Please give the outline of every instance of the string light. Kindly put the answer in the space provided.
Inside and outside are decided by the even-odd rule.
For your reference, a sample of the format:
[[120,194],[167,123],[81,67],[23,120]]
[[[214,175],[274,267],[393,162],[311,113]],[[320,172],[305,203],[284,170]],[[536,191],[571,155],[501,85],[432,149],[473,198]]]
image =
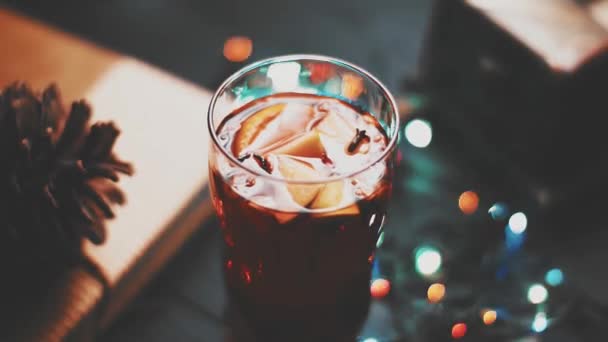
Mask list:
[[415,253],[415,267],[417,272],[425,276],[429,276],[434,274],[440,269],[442,262],[442,258],[440,253],[434,248],[426,246],[418,248]]
[[522,233],[526,230],[527,226],[527,218],[525,214],[521,212],[517,212],[512,215],[509,220],[509,227],[513,233],[517,234],[521,234]]
[[548,326],[548,321],[544,312],[540,312],[536,314],[531,326],[533,331],[537,333],[541,333],[541,332],[545,331]]
[[452,336],[454,339],[458,339],[462,338],[466,335],[467,329],[467,325],[464,323],[456,323],[458,324],[454,324],[451,331]]
[[559,268],[556,268],[549,270],[546,274],[545,278],[545,282],[549,285],[555,287],[560,285],[563,283],[564,277],[563,273]]
[[497,312],[494,310],[487,310],[483,313],[482,317],[483,323],[488,326],[493,324],[496,322],[497,318]]
[[420,148],[424,148],[428,146],[431,142],[432,138],[432,129],[430,123],[424,120],[418,119],[413,119],[406,125],[404,130],[405,136],[409,143],[416,147]]
[[387,279],[379,278],[380,279],[375,279],[372,283],[370,288],[370,292],[372,297],[378,299],[385,297],[390,291],[391,285],[389,281]]
[[529,301],[533,304],[540,304],[546,301],[548,297],[548,292],[546,288],[542,285],[540,284],[534,284],[528,289],[528,293],[527,296]]
[[479,202],[479,196],[473,191],[464,191],[459,197],[458,204],[460,209],[464,214],[469,215],[473,214],[478,208]]
[[430,285],[427,291],[427,297],[429,302],[434,304],[439,302],[444,298],[446,291],[445,285],[444,285],[440,283],[437,283]]
[[232,62],[242,62],[249,58],[251,54],[253,49],[253,45],[252,40],[247,37],[241,36],[235,36],[227,39],[224,44],[223,50],[223,54],[226,59]]

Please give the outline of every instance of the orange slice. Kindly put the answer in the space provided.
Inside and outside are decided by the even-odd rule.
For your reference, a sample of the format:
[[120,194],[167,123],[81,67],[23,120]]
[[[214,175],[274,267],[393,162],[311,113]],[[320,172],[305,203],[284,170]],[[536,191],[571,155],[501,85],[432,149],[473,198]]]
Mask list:
[[232,146],[233,154],[238,157],[245,148],[251,144],[262,130],[273,120],[280,114],[286,105],[285,103],[280,103],[264,108],[250,116],[241,123],[241,127],[235,135],[233,144]]
[[337,181],[330,183],[326,184],[319,192],[315,199],[311,204],[311,209],[324,209],[328,208],[337,207],[341,203],[343,195],[344,185],[343,181]]
[[349,143],[355,135],[356,132],[354,127],[338,114],[334,113],[329,113],[317,124],[315,128],[320,132],[330,137],[337,138],[337,140],[343,143]]
[[[278,165],[280,173],[289,181],[309,181],[319,179],[319,173],[308,164],[288,157],[280,157]],[[315,198],[323,186],[322,184],[287,184],[287,189],[294,201],[303,207],[308,206]]]
[[[343,181],[336,181],[325,185],[319,192],[317,196],[311,204],[311,209],[324,209],[337,207],[341,204],[344,192],[344,185]],[[325,217],[342,216],[355,215],[359,214],[359,207],[355,204],[333,211],[318,213],[315,214],[316,217]]]
[[318,131],[310,131],[296,138],[291,140],[275,149],[268,152],[278,155],[280,154],[304,157],[318,158],[322,158],[325,153],[325,150],[320,138]]

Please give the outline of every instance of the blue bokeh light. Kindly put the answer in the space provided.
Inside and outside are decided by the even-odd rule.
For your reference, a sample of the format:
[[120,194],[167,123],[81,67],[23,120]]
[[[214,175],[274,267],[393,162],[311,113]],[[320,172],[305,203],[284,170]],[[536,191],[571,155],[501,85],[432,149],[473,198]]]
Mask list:
[[562,284],[564,280],[564,276],[562,270],[558,268],[555,268],[550,270],[546,273],[545,280],[547,284],[554,287],[558,286]]
[[508,208],[506,204],[502,203],[498,202],[500,203],[495,203],[488,211],[493,220],[505,220],[508,214]]
[[548,321],[544,312],[540,312],[536,314],[531,327],[534,332],[539,333],[540,333],[546,330],[548,326]]

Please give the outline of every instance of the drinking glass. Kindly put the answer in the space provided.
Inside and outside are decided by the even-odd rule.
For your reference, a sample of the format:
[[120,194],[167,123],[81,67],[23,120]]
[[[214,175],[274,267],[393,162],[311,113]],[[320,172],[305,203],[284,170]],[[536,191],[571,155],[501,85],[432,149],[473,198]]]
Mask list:
[[[366,317],[370,301],[370,273],[377,241],[381,235],[391,194],[393,171],[399,124],[396,102],[389,91],[372,75],[358,66],[335,58],[313,55],[290,55],[263,60],[244,68],[228,78],[213,95],[208,112],[208,126],[211,139],[209,161],[211,196],[221,227],[224,243],[224,271],[227,288],[231,298],[256,335],[267,340],[293,341],[298,340],[332,341],[353,340]],[[311,181],[290,181],[251,169],[240,163],[225,147],[228,137],[218,134],[218,127],[227,116],[259,98],[283,93],[320,95],[344,101],[361,112],[368,112],[376,118],[388,137],[386,149],[370,163],[357,166],[342,175]],[[251,198],[239,190],[243,182],[278,183],[285,186],[316,187],[342,182],[371,184],[372,188],[362,192],[355,202],[343,208],[301,212],[273,207],[272,202]]]

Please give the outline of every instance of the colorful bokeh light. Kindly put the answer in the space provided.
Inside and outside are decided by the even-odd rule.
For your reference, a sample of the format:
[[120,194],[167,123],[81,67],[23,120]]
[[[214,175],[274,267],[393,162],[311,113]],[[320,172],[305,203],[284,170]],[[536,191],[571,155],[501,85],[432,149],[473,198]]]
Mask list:
[[241,271],[241,277],[244,283],[247,285],[251,284],[252,280],[252,275],[250,270],[245,266],[243,266],[243,268]]
[[273,88],[277,91],[294,91],[298,86],[299,79],[299,75],[301,70],[301,65],[297,62],[284,62],[272,64],[268,68],[267,77],[272,80],[272,84]]
[[440,302],[444,297],[446,292],[446,288],[444,284],[439,283],[435,283],[431,285],[430,285],[427,291],[427,298],[429,302],[434,304]]
[[487,310],[483,313],[482,317],[483,323],[488,326],[493,324],[496,322],[497,318],[497,312],[494,310]]
[[224,44],[223,50],[223,54],[226,59],[232,62],[243,62],[249,58],[253,50],[253,43],[251,39],[247,37],[241,36],[235,36],[227,39]]
[[545,313],[544,312],[540,312],[536,314],[531,326],[532,330],[537,333],[540,333],[546,330],[548,326],[548,321]]
[[494,220],[503,220],[507,217],[508,213],[508,208],[506,204],[502,203],[496,203],[487,211]]
[[335,75],[335,68],[332,64],[326,63],[311,63],[308,67],[310,74],[310,81],[314,84],[318,84],[326,81]]
[[527,218],[525,214],[521,212],[517,212],[512,215],[509,219],[509,227],[512,232],[516,234],[520,234],[524,232],[526,230],[527,226]]
[[451,331],[452,336],[454,339],[458,339],[462,338],[466,335],[467,329],[467,325],[464,323],[456,323],[458,324],[454,324]]
[[379,278],[380,279],[375,279],[372,283],[370,287],[370,292],[372,297],[378,299],[382,298],[386,296],[387,296],[390,291],[391,285],[389,281],[387,279]]
[[464,214],[469,215],[473,214],[478,208],[479,202],[479,197],[476,192],[472,191],[464,191],[459,197],[458,205],[460,209]]
[[415,256],[415,267],[417,272],[425,276],[430,276],[436,273],[440,268],[442,263],[442,259],[441,255],[438,250],[432,247],[427,246],[423,246],[416,249]]
[[541,284],[533,284],[528,290],[528,292],[527,297],[530,303],[535,304],[540,304],[546,301],[548,297],[548,292],[546,288],[546,287]]
[[363,79],[359,76],[355,74],[351,73],[347,73],[342,76],[342,95],[346,98],[352,100],[356,100],[360,96],[364,89],[364,84]]
[[430,123],[424,120],[418,119],[414,119],[407,123],[404,130],[405,136],[408,142],[412,145],[419,148],[425,148],[431,143],[432,139],[432,129]]
[[550,270],[546,273],[545,280],[545,282],[549,285],[554,287],[558,286],[562,284],[564,280],[564,276],[562,270],[559,269],[559,268],[555,268]]
[[381,247],[384,241],[384,232],[381,232],[378,237],[377,241],[376,242],[376,247],[379,248]]

